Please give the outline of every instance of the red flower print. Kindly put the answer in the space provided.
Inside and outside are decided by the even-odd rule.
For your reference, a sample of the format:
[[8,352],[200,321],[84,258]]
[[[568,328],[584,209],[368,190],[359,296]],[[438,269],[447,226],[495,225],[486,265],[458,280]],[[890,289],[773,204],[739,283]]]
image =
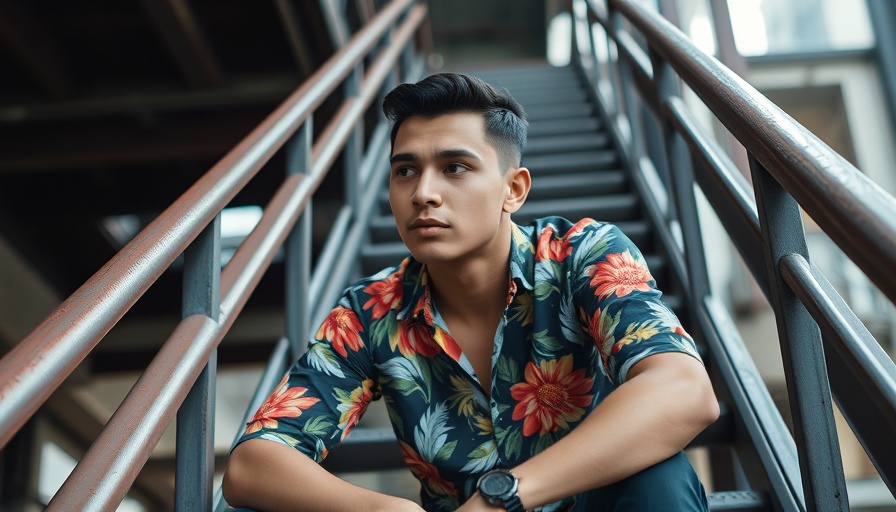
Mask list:
[[360,334],[364,329],[355,313],[351,310],[342,306],[337,306],[326,318],[317,332],[316,337],[319,339],[325,339],[331,343],[335,351],[343,357],[347,357],[346,344],[354,351],[358,351],[364,346]]
[[562,262],[571,253],[572,249],[567,238],[554,238],[554,227],[548,226],[540,234],[537,247],[536,256],[536,261],[552,260],[558,262]]
[[585,227],[592,225],[596,223],[596,221],[590,218],[584,218],[579,221],[566,233],[565,238],[570,239],[584,231]]
[[396,336],[390,337],[390,344],[393,350],[397,347],[402,354],[406,357],[411,357],[417,353],[425,357],[433,357],[439,353],[440,348],[433,338],[432,328],[425,323],[414,319],[399,322]]
[[403,441],[398,440],[403,454],[404,461],[415,476],[432,494],[450,496],[457,498],[458,496],[453,484],[449,481],[444,480],[440,475],[436,466],[422,458],[412,447]]
[[382,318],[390,309],[396,309],[401,305],[402,291],[402,280],[404,267],[407,261],[406,259],[401,268],[383,280],[372,283],[365,288],[363,292],[373,296],[363,305],[364,311],[373,307],[372,318],[374,320]]
[[653,279],[647,267],[635,261],[629,252],[626,251],[622,253],[608,254],[605,261],[595,265],[592,279],[590,283],[595,289],[595,295],[602,299],[614,294],[618,297],[623,297],[635,290],[648,292],[650,288],[647,283]]
[[245,433],[250,434],[265,428],[276,428],[278,424],[276,418],[293,418],[301,416],[303,410],[307,410],[321,400],[315,397],[303,397],[308,388],[298,387],[287,388],[287,376],[284,376],[277,388],[260,407],[249,423]]
[[569,422],[578,421],[584,414],[584,408],[591,404],[593,395],[589,394],[594,380],[584,376],[585,369],[573,371],[573,357],[569,355],[557,360],[543,361],[538,367],[532,362],[528,363],[525,370],[525,382],[514,385],[511,389],[511,396],[518,401],[512,415],[513,420],[524,419],[523,435],[529,437],[537,432],[541,435],[563,428],[568,428]]
[[373,381],[370,379],[365,379],[360,387],[353,390],[350,394],[338,389],[336,395],[337,399],[341,402],[336,408],[342,412],[339,422],[339,426],[342,430],[341,440],[344,440],[347,435],[350,431],[358,422],[366,410],[373,397]]

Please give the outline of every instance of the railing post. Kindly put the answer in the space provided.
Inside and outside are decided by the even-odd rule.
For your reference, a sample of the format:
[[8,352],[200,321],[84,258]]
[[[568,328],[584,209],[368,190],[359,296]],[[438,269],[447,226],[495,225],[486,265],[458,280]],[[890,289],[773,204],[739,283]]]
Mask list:
[[[175,498],[175,511],[182,512],[211,509],[215,458],[214,447],[214,418],[217,351],[213,351],[207,363],[179,409],[177,415]],[[220,212],[184,252],[184,278],[182,316],[205,315],[217,322],[220,305],[220,237],[221,216]]]
[[[627,140],[623,141],[626,146],[624,149],[631,164],[635,166],[639,165],[641,159],[645,154],[644,145],[641,136],[643,132],[641,128],[640,109],[636,99],[636,89],[630,63],[619,55],[617,59],[619,86],[628,132],[621,134],[627,136]],[[615,36],[624,31],[625,25],[624,15],[616,10],[612,4],[608,3],[608,11],[609,29]],[[621,55],[618,49],[616,54]]]
[[[686,290],[692,325],[696,325],[695,312],[700,308],[704,298],[710,293],[709,281],[694,188],[695,179],[689,149],[683,137],[674,129],[664,112],[659,113],[662,135],[662,145],[665,149],[663,161],[657,167],[667,167],[668,173],[667,179],[680,229],[687,270],[688,285]],[[651,49],[650,54],[658,96],[658,104],[663,111],[668,99],[680,97],[680,92],[677,76],[671,66],[663,60],[661,56]],[[671,217],[671,210],[666,217]]]
[[[345,202],[352,208],[353,216],[357,214],[360,204],[360,180],[359,173],[361,165],[363,152],[364,121],[363,116],[352,130],[344,148],[345,182]],[[358,98],[361,78],[363,74],[360,63],[348,76],[344,84],[346,100]]]
[[[305,343],[310,333],[310,311],[309,295],[311,251],[312,217],[312,203],[310,199],[285,242],[285,280],[286,336],[289,342],[292,360],[296,360],[306,349]],[[297,131],[287,149],[287,174],[306,173],[311,169],[311,153],[313,133],[313,118],[309,117]]]
[[768,172],[754,156],[750,155],[749,159],[753,180],[769,276],[771,299],[775,314],[793,422],[795,440],[798,452],[806,503],[809,510],[826,511],[848,511],[848,499],[842,468],[842,463],[832,409],[832,400],[819,328],[805,308],[783,279],[780,264],[785,255],[796,254],[808,259],[808,253],[800,210],[796,201]]

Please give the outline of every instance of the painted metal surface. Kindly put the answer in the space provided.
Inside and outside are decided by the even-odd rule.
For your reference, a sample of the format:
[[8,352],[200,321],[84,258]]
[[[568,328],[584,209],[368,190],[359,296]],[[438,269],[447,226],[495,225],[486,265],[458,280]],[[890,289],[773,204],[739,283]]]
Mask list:
[[806,501],[813,510],[845,511],[849,509],[839,444],[833,414],[831,394],[820,335],[817,326],[800,301],[783,281],[779,263],[784,256],[795,254],[807,257],[808,253],[799,205],[766,171],[752,155],[749,157],[764,243],[772,305],[775,315],[794,429],[794,435],[800,460]]
[[[302,87],[208,174],[228,164],[260,167],[310,115],[313,110],[351,70],[401,13],[409,11],[394,34],[393,45],[376,58],[361,83],[358,96],[351,98],[325,129],[308,165],[309,174],[289,174],[266,207],[260,222],[244,241],[220,275],[220,304],[215,303],[217,270],[201,279],[199,284],[187,286],[186,317],[179,325],[52,501],[47,510],[112,510],[121,502],[163,432],[206,364],[213,356],[215,348],[229,329],[298,219],[349,135],[339,124],[352,126],[357,123],[399,57],[402,47],[408,44],[426,13],[425,5],[399,0],[394,2],[356,36],[324,67],[328,72]],[[199,509],[211,509],[211,495],[204,476],[209,467],[204,460],[208,452],[204,448],[181,467],[197,467],[204,474],[184,487],[201,493]],[[196,186],[175,205],[196,201],[215,216],[224,205],[206,200],[207,189]],[[218,188],[237,191],[245,182],[218,183]],[[211,442],[211,429],[206,426],[202,437],[201,444]],[[207,406],[211,390],[206,386],[200,392]],[[191,508],[193,503],[185,500],[182,509]],[[234,171],[225,168],[223,172],[227,176]],[[190,225],[203,226],[198,220]],[[328,86],[320,88],[321,80]]]
[[[214,440],[215,390],[217,367],[216,352],[212,351],[210,357],[177,412],[176,441],[175,511],[210,510],[211,504],[215,466]],[[185,252],[182,314],[184,319],[194,315],[205,315],[216,322],[220,303],[221,216],[219,213]]]
[[718,119],[798,202],[809,215],[831,238],[879,287],[892,301],[896,302],[896,250],[896,200],[742,79],[697,48],[687,37],[654,12],[630,0],[607,0],[612,9],[619,12],[650,41],[651,48],[661,55],[675,70],[677,74],[713,112]]
[[[295,131],[368,53],[382,36],[409,7],[415,6],[403,24],[405,42],[425,15],[425,6],[415,4],[414,0],[394,0],[270,115],[121,251],[73,294],[0,361],[0,447],[4,446],[50,395],[199,233],[292,135]],[[317,168],[317,181],[331,164],[331,160]],[[338,150],[338,144],[329,144],[333,160]],[[399,51],[390,49],[392,59]]]

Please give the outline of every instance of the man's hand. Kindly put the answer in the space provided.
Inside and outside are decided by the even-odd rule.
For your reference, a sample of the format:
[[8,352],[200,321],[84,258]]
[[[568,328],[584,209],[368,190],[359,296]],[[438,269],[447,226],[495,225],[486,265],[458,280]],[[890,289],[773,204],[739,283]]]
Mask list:
[[455,512],[495,512],[499,511],[503,512],[504,508],[488,503],[477,491],[463,504]]

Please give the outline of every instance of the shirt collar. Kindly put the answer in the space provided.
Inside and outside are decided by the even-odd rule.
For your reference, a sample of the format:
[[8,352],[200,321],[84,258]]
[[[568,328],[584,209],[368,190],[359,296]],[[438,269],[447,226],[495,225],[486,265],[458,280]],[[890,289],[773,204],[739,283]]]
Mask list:
[[[425,265],[417,261],[412,256],[407,259],[402,280],[402,304],[397,315],[397,320],[401,321],[409,317],[422,320],[432,326],[434,322],[434,318],[431,300],[428,272]],[[520,226],[511,222],[512,237],[510,252],[510,282],[508,292],[509,301],[520,286],[529,291],[533,291],[534,261],[534,244],[531,238],[534,228],[530,226]]]

